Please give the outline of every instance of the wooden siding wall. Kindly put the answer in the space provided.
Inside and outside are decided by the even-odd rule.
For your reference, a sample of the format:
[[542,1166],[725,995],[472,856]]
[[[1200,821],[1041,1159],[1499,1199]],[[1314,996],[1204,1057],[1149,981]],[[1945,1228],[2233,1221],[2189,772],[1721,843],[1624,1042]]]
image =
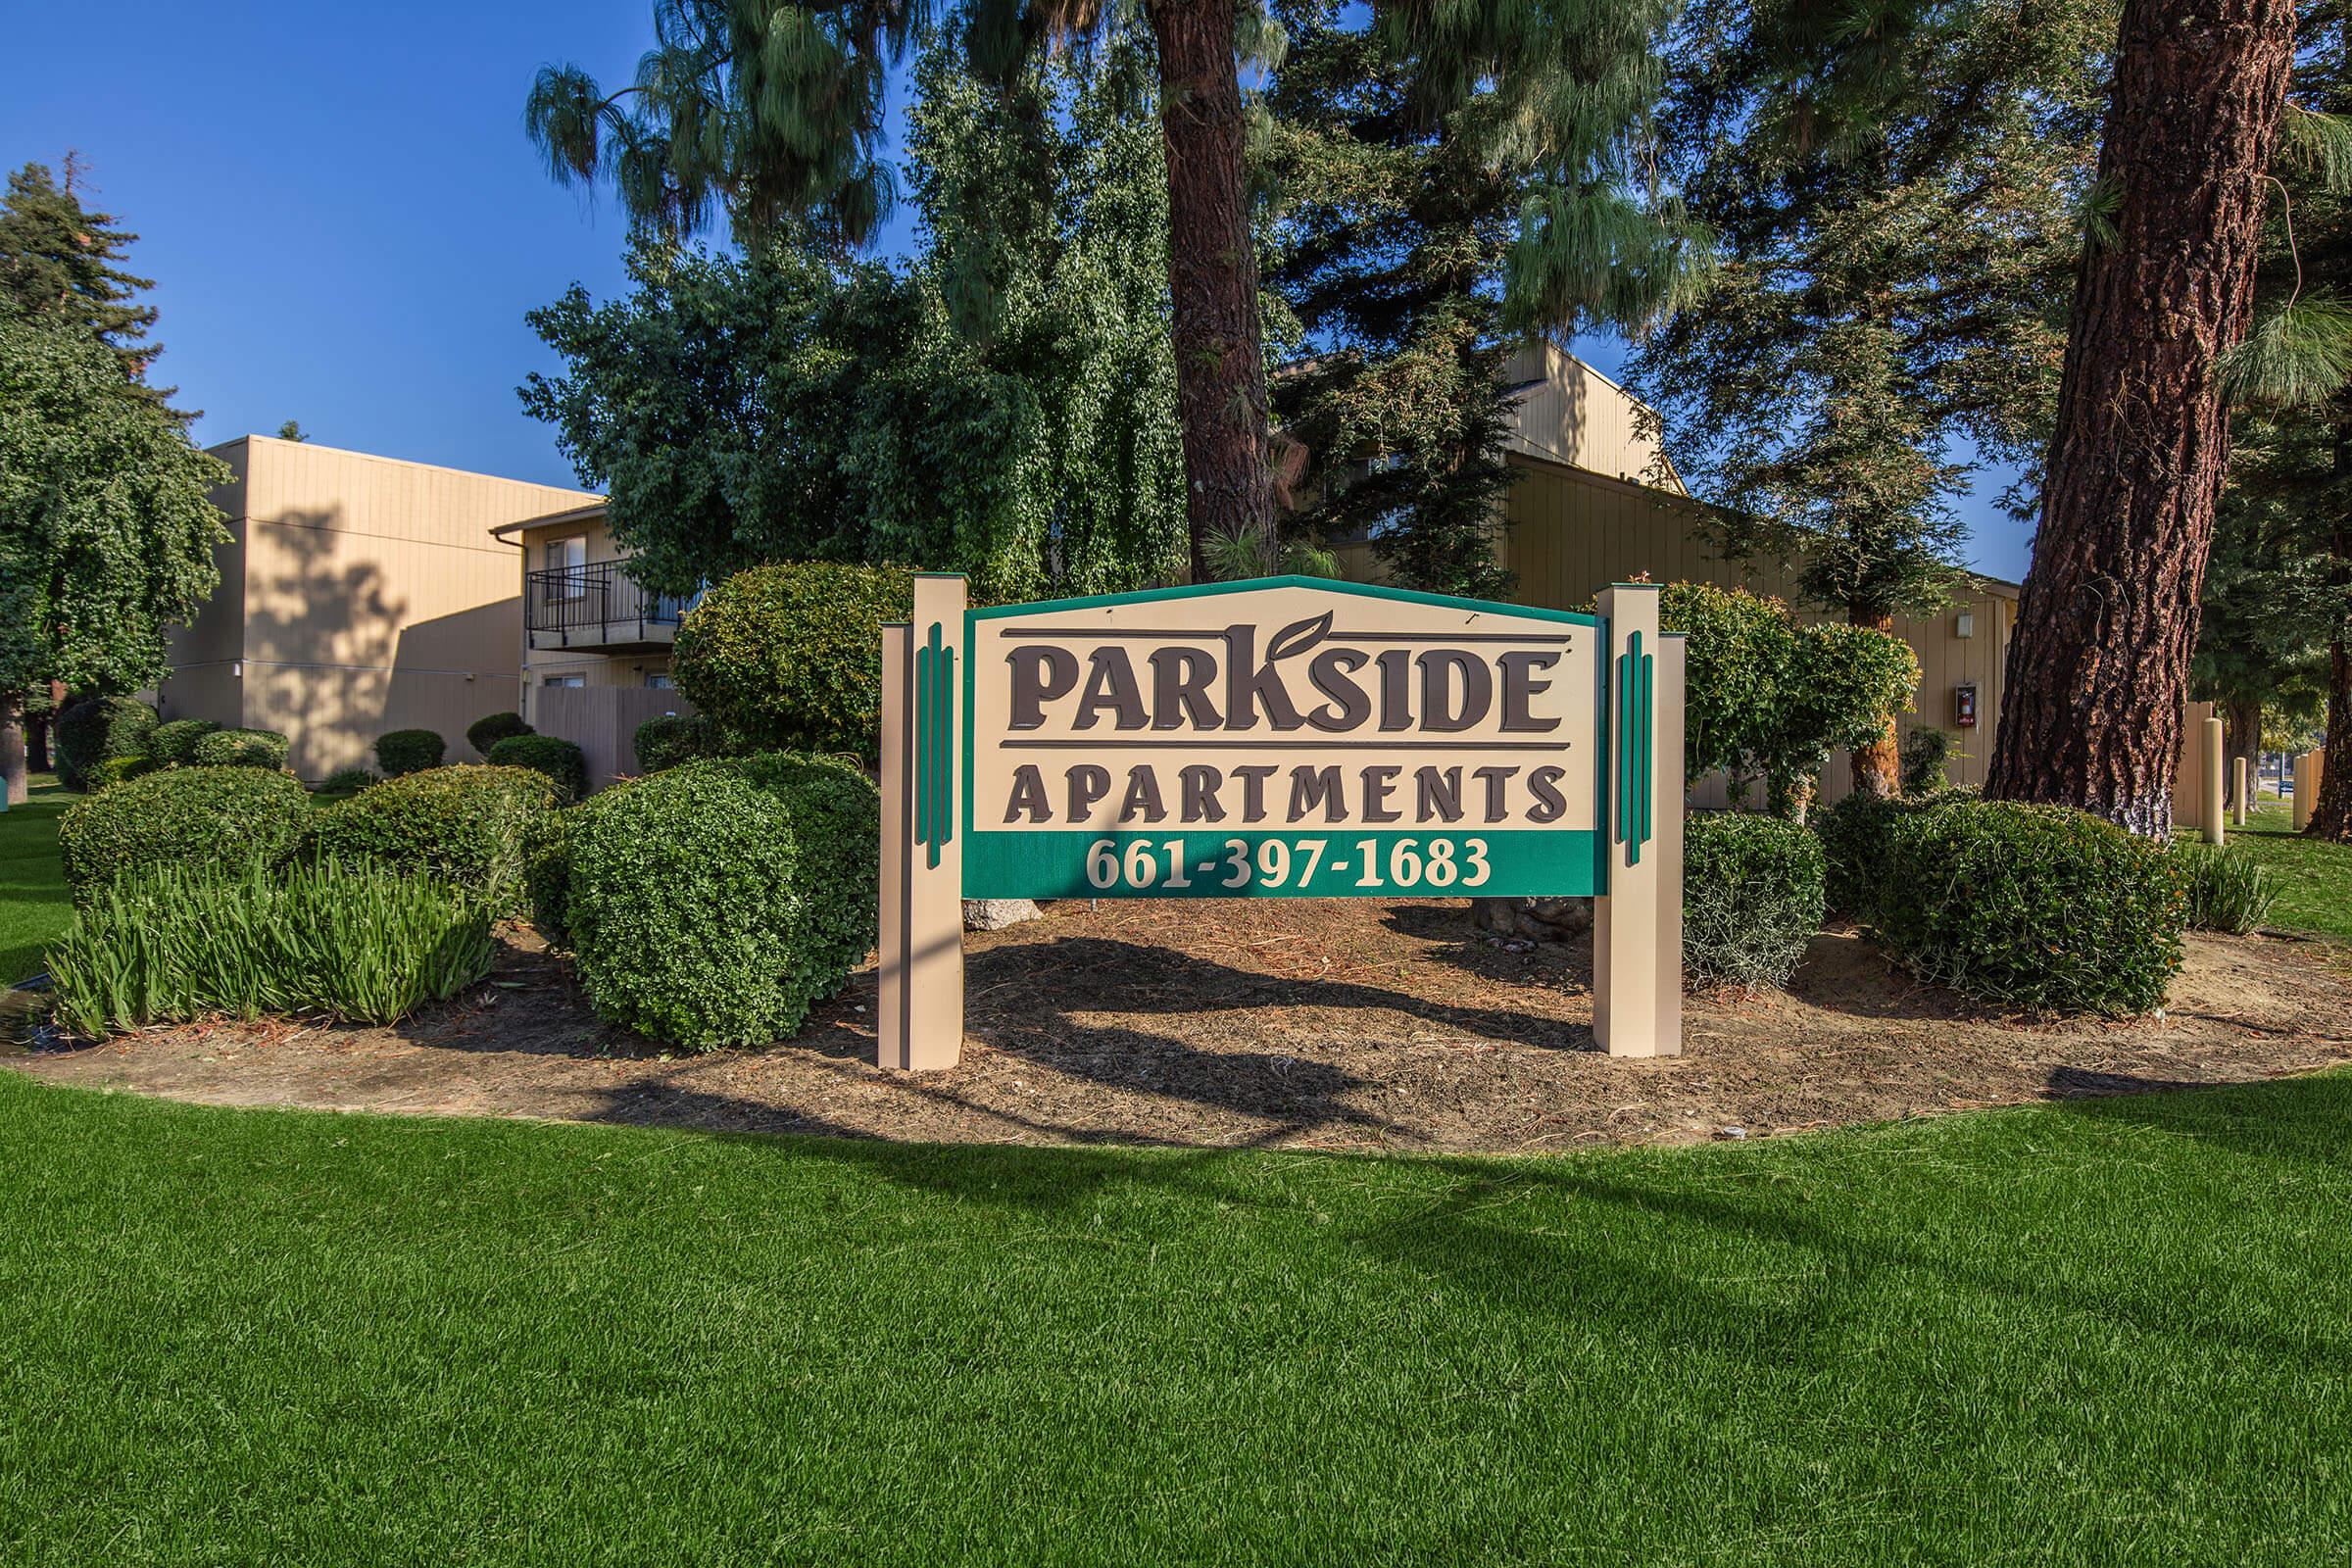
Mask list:
[[534,692],[534,724],[541,733],[558,736],[579,745],[586,757],[592,790],[642,771],[634,748],[634,732],[644,721],[667,713],[690,715],[698,710],[675,691],[612,686],[541,689]]
[[473,760],[463,730],[484,714],[517,708],[522,637],[514,551],[489,535],[491,527],[588,502],[581,493],[255,435],[213,449],[236,467],[237,479],[214,498],[230,516],[235,542],[219,552],[224,581],[195,625],[172,645],[173,673],[160,693],[167,713],[281,731],[289,736],[293,770],[309,780],[370,760],[374,739],[389,729],[425,726],[446,736],[452,760]]
[[1660,462],[1656,436],[1641,426],[1641,405],[1599,372],[1545,341],[1514,352],[1503,369],[1505,385],[1527,388],[1517,398],[1518,416],[1507,440],[1510,449],[1524,456],[1636,483],[1652,483],[1679,494],[1682,485]]

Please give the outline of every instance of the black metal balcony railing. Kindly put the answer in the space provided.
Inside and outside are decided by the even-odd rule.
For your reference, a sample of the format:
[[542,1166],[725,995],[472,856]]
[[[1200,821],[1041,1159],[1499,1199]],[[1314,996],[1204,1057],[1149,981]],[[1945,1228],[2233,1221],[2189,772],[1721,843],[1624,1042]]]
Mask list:
[[564,642],[582,643],[645,641],[655,636],[648,628],[675,628],[691,597],[652,593],[626,574],[618,561],[565,567],[527,572],[524,611],[526,629],[532,633],[560,633]]

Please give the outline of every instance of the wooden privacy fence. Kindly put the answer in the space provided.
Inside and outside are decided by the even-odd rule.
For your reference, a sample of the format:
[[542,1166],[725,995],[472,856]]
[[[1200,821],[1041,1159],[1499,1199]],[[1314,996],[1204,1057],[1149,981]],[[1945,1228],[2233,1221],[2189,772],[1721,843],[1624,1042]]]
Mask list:
[[671,689],[586,686],[580,687],[542,687],[533,692],[534,727],[541,733],[566,739],[582,747],[592,789],[602,789],[620,777],[643,771],[634,750],[634,732],[644,721],[665,714],[691,715],[697,711],[693,704]]

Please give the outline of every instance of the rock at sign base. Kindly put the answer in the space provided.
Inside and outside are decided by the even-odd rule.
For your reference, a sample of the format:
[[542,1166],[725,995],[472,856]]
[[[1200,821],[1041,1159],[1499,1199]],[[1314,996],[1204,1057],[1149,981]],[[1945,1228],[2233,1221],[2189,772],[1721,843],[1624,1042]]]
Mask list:
[[1590,934],[1593,921],[1593,901],[1590,898],[1494,897],[1472,900],[1472,921],[1479,928],[1506,936],[1561,943],[1573,941]]
[[1042,911],[1034,901],[1026,899],[982,899],[962,901],[962,924],[966,931],[993,931],[1041,917]]

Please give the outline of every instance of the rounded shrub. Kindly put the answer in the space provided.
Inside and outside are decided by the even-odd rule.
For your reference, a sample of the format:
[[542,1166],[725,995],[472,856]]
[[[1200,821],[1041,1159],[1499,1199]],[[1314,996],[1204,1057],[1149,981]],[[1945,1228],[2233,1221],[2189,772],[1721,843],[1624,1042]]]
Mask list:
[[528,919],[551,947],[567,948],[569,943],[566,909],[573,825],[594,809],[609,794],[574,808],[551,811],[536,819],[526,832],[524,847],[525,906]]
[[323,796],[348,796],[378,782],[378,775],[368,768],[355,765],[340,768],[326,776],[317,787],[316,794]]
[[390,778],[315,813],[307,840],[307,855],[314,860],[383,863],[404,869],[424,869],[481,896],[495,911],[505,916],[523,912],[525,847],[535,823],[555,808],[555,785],[542,772],[516,767],[460,763]]
[[158,765],[153,758],[143,756],[112,758],[101,763],[94,778],[90,782],[90,793],[96,793],[156,770]]
[[530,768],[546,775],[556,785],[559,805],[569,805],[583,799],[588,793],[588,771],[584,753],[577,744],[558,737],[533,734],[510,736],[493,744],[487,759],[493,765]]
[[255,729],[220,729],[202,736],[195,745],[193,759],[198,765],[283,769],[291,747],[288,738],[278,732]]
[[283,859],[293,850],[312,814],[310,798],[297,781],[284,773],[248,768],[199,766],[155,772],[122,783],[70,808],[59,821],[59,839],[65,877],[76,903],[124,874],[160,866],[229,867]]
[[379,737],[374,746],[374,754],[379,767],[388,780],[437,767],[441,764],[446,751],[445,740],[435,732],[423,729],[405,729],[389,732]]
[[1820,926],[1824,912],[1825,857],[1820,839],[1801,825],[1780,818],[1747,813],[1710,812],[1692,816],[1685,825],[1684,905],[1685,976],[1700,984],[1751,988],[1785,985]]
[[476,753],[487,759],[492,748],[503,740],[535,733],[534,727],[513,711],[491,713],[475,720],[466,731],[466,740]]
[[1885,822],[1869,923],[1897,960],[1917,975],[1969,995],[2031,1009],[2132,1014],[2160,1006],[2181,960],[2187,899],[2179,865],[2169,850],[2083,811],[1960,797],[1896,808]]
[[157,711],[148,705],[126,696],[88,697],[72,703],[59,712],[53,723],[56,769],[60,782],[73,791],[90,789],[102,763],[119,757],[152,756],[152,738],[157,725]]
[[1907,808],[1902,803],[1855,792],[1810,819],[1824,847],[1826,867],[1825,896],[1828,909],[1866,924],[1875,917],[1877,893],[1886,879],[1885,857],[1890,825]]
[[196,763],[195,749],[204,737],[221,729],[221,725],[210,719],[180,718],[158,724],[151,738],[148,753],[160,766],[187,766]]
[[676,685],[701,710],[752,749],[852,754],[871,763],[877,759],[881,687],[879,626],[911,614],[912,577],[906,570],[831,563],[786,563],[750,568],[713,587],[678,629],[672,662]]
[[872,945],[875,933],[879,806],[874,785],[856,767],[824,759],[773,754],[685,764],[609,790],[573,815],[564,915],[583,988],[601,1017],[660,1040],[697,1049],[770,1041],[796,1033],[813,1002],[834,991]]
[[662,714],[643,722],[635,731],[633,744],[640,771],[649,773],[665,769],[698,759],[723,756],[728,749],[723,730],[715,722],[700,714]]

